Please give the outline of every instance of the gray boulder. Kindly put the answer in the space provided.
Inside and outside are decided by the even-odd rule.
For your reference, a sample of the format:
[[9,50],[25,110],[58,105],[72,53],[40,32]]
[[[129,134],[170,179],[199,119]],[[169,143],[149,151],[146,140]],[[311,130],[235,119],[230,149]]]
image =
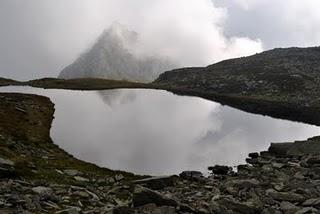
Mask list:
[[134,190],[132,201],[133,202],[133,206],[136,207],[142,206],[148,204],[155,204],[158,206],[167,206],[176,207],[178,204],[178,202],[173,199],[167,197],[161,194],[160,193],[144,187],[137,185]]

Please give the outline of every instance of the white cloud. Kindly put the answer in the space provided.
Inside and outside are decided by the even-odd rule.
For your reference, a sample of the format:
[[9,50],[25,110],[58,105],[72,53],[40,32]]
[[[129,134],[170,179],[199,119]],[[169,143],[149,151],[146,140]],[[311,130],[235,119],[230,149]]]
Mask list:
[[224,24],[227,18],[227,10],[215,6],[211,0],[137,0],[133,1],[125,0],[58,0],[54,1],[46,0],[27,0],[22,2],[17,0],[2,0],[0,4],[0,23],[3,27],[0,31],[2,38],[0,42],[0,76],[6,75],[10,77],[21,79],[48,76],[56,76],[62,68],[70,63],[95,40],[104,29],[111,25],[114,21],[118,21],[139,33],[141,37],[141,45],[138,52],[145,54],[157,54],[164,55],[177,60],[183,66],[195,66],[206,65],[227,58],[251,54],[262,50],[261,41],[235,36],[228,38],[224,35]]
[[233,0],[235,4],[237,4],[243,8],[243,9],[248,10],[249,10],[254,7],[260,2],[262,1],[250,0]]
[[320,5],[320,1],[316,0],[306,0],[304,1],[298,0],[227,0],[221,1],[215,0],[214,2],[220,7],[227,8],[228,12],[228,18],[225,23],[225,30],[228,35],[239,36],[248,36],[251,38],[259,38],[263,43],[264,47],[268,49],[276,47],[305,46],[317,46],[320,42],[320,15],[319,11]]
[[180,61],[182,66],[194,66],[210,64],[226,58],[248,55],[266,49],[277,47],[300,46],[314,46],[320,44],[320,14],[318,10],[320,6],[320,1],[316,0],[223,0],[134,0],[54,0],[1,0],[0,5],[0,76],[22,79],[28,79],[46,76],[56,76],[65,66],[69,64],[82,52],[92,44],[102,31],[109,26],[116,20],[141,34],[141,45],[138,51],[143,54],[160,54],[168,56]]
[[251,54],[262,51],[262,43],[258,40],[252,40],[248,38],[239,38],[237,37],[229,39],[223,34],[223,26],[224,22],[227,17],[226,10],[217,7],[209,0],[190,0],[186,1],[182,0],[161,0],[157,1],[150,1],[153,3],[142,3],[147,6],[147,12],[144,12],[144,20],[143,22],[131,23],[128,25],[136,26],[138,31],[142,37],[143,50],[149,52],[156,51],[179,61],[184,66],[203,66],[223,59]]

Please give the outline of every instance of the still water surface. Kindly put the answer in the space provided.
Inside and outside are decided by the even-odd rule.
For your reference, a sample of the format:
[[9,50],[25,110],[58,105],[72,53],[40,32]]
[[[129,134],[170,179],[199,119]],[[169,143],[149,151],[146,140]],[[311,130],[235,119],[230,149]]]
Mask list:
[[0,92],[18,92],[38,94],[50,97],[55,106],[55,117],[51,131],[51,136],[54,142],[69,153],[80,159],[113,169],[119,169],[141,174],[161,175],[178,173],[184,170],[199,170],[205,172],[208,165],[219,164],[235,165],[243,163],[249,152],[266,150],[272,142],[282,142],[305,139],[320,134],[319,127],[246,113],[217,103],[200,98],[175,95],[166,91],[137,89],[123,89],[100,91],[47,90],[28,87],[1,87]]

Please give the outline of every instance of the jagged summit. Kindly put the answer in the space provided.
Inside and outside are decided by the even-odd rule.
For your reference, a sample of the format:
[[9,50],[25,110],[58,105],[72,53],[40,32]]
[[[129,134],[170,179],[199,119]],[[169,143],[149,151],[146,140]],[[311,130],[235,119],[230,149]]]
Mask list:
[[167,59],[165,59],[159,56],[148,56],[142,57],[135,54],[134,50],[138,41],[139,35],[135,32],[127,29],[125,26],[115,22],[110,28],[105,30],[90,49],[79,57],[75,62],[63,69],[59,76],[59,78],[69,79],[74,78],[95,77],[119,80],[141,81],[146,82],[154,80],[161,72],[173,69],[175,67],[174,63]]

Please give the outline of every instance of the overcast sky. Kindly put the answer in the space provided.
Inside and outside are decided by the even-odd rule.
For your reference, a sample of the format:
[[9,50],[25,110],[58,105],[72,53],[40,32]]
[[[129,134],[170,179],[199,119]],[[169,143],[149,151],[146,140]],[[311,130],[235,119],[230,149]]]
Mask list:
[[87,0],[0,0],[0,76],[24,80],[49,76],[54,77],[91,45],[104,29],[109,27],[114,21],[118,21],[139,33],[144,51],[150,54],[155,53],[169,57],[179,61],[184,66],[196,66],[210,64],[228,58],[252,54],[276,47],[301,46],[317,46],[320,41],[320,23],[320,0],[227,0]]

